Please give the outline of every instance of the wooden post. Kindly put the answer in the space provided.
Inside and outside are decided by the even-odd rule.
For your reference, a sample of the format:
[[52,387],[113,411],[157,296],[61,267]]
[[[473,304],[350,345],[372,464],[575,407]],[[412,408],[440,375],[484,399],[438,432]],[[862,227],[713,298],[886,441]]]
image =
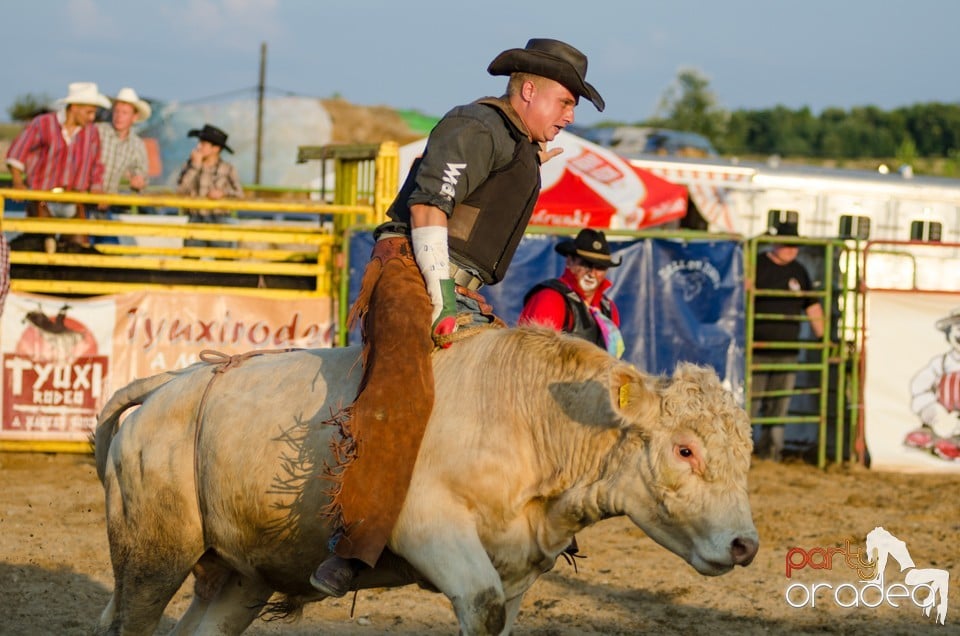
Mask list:
[[265,87],[266,43],[261,42],[258,90],[257,113],[256,147],[255,154],[255,166],[254,183],[258,185],[261,183],[262,146],[263,126],[263,112]]

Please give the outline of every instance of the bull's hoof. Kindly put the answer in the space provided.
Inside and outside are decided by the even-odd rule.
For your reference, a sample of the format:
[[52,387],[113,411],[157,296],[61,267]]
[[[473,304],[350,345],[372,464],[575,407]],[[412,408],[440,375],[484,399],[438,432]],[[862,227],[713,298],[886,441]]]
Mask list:
[[337,556],[331,556],[323,562],[313,573],[310,578],[311,585],[320,592],[331,597],[342,597],[350,591],[352,582],[359,568],[359,564],[355,561]]

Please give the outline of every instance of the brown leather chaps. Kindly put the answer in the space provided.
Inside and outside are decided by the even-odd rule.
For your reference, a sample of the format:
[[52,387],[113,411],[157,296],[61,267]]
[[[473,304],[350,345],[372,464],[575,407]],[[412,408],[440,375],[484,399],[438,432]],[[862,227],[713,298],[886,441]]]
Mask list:
[[332,510],[343,534],[336,544],[335,551],[340,557],[360,559],[373,567],[386,544],[405,498],[420,445],[434,402],[434,382],[431,359],[434,346],[431,336],[431,304],[408,237],[391,237],[378,240],[363,276],[360,293],[351,310],[350,322],[362,321],[364,370],[357,399],[346,411],[346,419],[340,422],[343,433],[333,452],[345,462],[333,476],[340,481],[334,491]]

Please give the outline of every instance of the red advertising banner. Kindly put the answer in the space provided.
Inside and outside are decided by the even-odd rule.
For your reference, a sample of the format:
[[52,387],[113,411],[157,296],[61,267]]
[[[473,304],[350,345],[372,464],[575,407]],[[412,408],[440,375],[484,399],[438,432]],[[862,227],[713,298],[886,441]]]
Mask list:
[[144,292],[84,299],[68,299],[10,293],[0,321],[0,353],[3,357],[0,440],[86,442],[95,426],[98,413],[113,392],[134,379],[197,363],[201,351],[208,349],[232,355],[253,350],[330,347],[333,341],[332,300],[328,298],[296,300],[262,299],[242,296],[155,292]]

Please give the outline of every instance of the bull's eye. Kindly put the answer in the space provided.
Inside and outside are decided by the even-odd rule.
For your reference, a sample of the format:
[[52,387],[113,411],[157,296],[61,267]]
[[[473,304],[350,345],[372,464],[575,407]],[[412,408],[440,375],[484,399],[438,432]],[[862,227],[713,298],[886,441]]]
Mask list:
[[681,457],[688,458],[692,457],[694,453],[689,447],[682,446],[678,449],[678,453]]

